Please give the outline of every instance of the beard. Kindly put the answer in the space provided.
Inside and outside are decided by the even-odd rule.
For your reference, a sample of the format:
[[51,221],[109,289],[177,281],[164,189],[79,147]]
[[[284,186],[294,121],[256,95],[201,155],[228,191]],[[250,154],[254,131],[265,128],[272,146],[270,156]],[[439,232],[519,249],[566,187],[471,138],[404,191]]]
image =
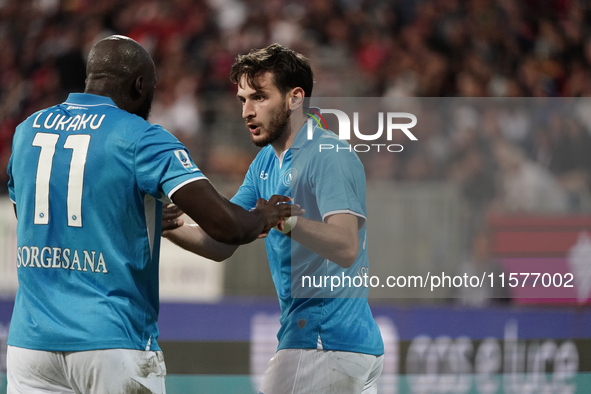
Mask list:
[[142,103],[136,112],[136,115],[141,117],[142,118],[147,121],[149,117],[151,110],[152,103],[154,95],[152,92],[151,94],[147,95]]
[[270,122],[268,127],[266,128],[267,134],[263,139],[255,140],[253,135],[250,140],[258,147],[263,147],[289,135],[290,125],[291,110],[287,107],[286,109],[285,100],[282,106],[281,106],[279,111],[274,115]]

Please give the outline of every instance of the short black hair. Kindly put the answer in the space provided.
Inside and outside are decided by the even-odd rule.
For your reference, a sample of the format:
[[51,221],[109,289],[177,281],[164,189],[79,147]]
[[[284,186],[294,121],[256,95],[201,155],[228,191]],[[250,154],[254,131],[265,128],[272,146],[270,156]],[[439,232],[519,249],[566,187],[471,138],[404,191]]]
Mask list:
[[238,56],[231,69],[230,78],[231,82],[235,84],[239,83],[242,76],[246,77],[247,84],[255,89],[259,87],[255,84],[255,78],[265,72],[270,72],[273,74],[274,82],[281,93],[285,94],[291,89],[298,87],[302,88],[306,97],[311,97],[313,85],[313,73],[308,59],[304,56],[286,47],[276,43],[262,49],[253,49],[247,54]]

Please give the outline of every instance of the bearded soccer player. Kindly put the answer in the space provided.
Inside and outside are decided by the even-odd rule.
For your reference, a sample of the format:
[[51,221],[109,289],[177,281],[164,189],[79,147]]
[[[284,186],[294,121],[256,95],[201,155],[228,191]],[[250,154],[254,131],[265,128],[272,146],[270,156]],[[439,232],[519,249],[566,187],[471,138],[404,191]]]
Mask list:
[[89,53],[85,93],[71,93],[66,102],[34,114],[16,128],[9,168],[9,193],[17,215],[17,261],[19,285],[9,331],[7,357],[8,394],[56,393],[115,394],[141,393],[165,393],[165,364],[158,342],[158,276],[162,202],[171,200],[195,220],[212,239],[235,244],[250,242],[289,215],[289,206],[275,203],[289,201],[286,197],[272,196],[268,202],[260,200],[251,213],[221,197],[193,162],[186,148],[168,131],[147,122],[156,82],[154,63],[146,50],[134,40],[121,36],[112,36],[98,42]]
[[[290,195],[306,211],[303,216],[291,219],[291,230],[282,225],[269,233],[265,240],[268,258],[281,309],[278,351],[269,363],[260,390],[262,394],[304,393],[342,394],[377,393],[376,381],[382,370],[384,349],[380,331],[372,315],[365,296],[343,292],[341,297],[328,294],[328,288],[307,295],[305,290],[297,295],[293,294],[294,279],[305,273],[318,276],[330,275],[355,277],[369,268],[366,244],[366,190],[364,169],[355,152],[347,150],[348,144],[329,131],[314,126],[312,138],[308,139],[307,120],[303,104],[312,93],[313,75],[308,61],[304,56],[282,46],[275,44],[238,57],[232,68],[230,79],[238,85],[237,97],[242,104],[242,114],[253,143],[262,148],[250,167],[242,185],[231,201],[250,210],[259,198],[267,199],[274,194]],[[186,225],[163,234],[180,246],[208,258],[220,261],[232,255],[236,248],[216,242],[198,227]],[[341,149],[319,154],[320,143],[328,138],[331,144],[338,144]]]

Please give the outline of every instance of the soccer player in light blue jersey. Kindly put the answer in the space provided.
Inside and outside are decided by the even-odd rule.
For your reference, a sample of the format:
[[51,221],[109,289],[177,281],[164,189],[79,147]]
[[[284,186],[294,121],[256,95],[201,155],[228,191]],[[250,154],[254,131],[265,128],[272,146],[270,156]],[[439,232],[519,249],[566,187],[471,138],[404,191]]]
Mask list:
[[[274,194],[289,195],[306,213],[289,223],[291,230],[283,222],[265,238],[267,254],[281,309],[278,352],[270,361],[260,390],[261,394],[342,394],[377,393],[376,381],[382,370],[384,348],[380,332],[367,303],[367,288],[340,289],[334,292],[327,287],[308,289],[299,284],[303,274],[313,277],[336,276],[344,278],[360,278],[369,271],[366,242],[366,186],[363,166],[355,153],[332,132],[316,127],[308,138],[308,119],[303,109],[304,101],[312,94],[313,76],[308,60],[304,56],[279,45],[275,44],[238,57],[231,71],[231,80],[238,85],[237,97],[242,104],[242,112],[253,143],[262,148],[250,167],[242,185],[231,201],[247,209],[253,208],[259,198],[269,199]],[[209,258],[220,261],[232,255],[236,248],[216,242],[198,227],[185,225],[177,229],[165,232],[165,236],[182,247]],[[319,152],[320,143],[327,141],[343,149]]]
[[72,93],[65,102],[34,114],[16,128],[9,168],[9,191],[17,216],[17,262],[19,283],[8,339],[7,365],[8,394],[58,393],[113,394],[140,393],[165,393],[165,364],[157,340],[159,250],[162,218],[162,201],[173,202],[197,222],[212,239],[233,244],[249,243],[291,214],[285,197],[274,196],[269,202],[259,201],[251,212],[222,198],[193,162],[186,148],[168,131],[147,122],[156,82],[154,63],[144,47],[127,37],[112,36],[98,42],[89,53],[85,93]]

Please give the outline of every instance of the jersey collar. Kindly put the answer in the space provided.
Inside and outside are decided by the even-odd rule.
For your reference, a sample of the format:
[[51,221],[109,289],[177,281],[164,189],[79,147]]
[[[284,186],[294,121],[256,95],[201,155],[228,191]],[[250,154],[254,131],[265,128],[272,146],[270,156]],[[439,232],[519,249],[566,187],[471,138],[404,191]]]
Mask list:
[[[304,143],[308,140],[308,127],[307,127],[309,116],[306,119],[306,120],[298,132],[292,144],[291,149],[297,149],[301,148]],[[312,131],[313,134],[317,132],[318,124],[315,124]],[[311,107],[318,113],[320,113],[320,108]]]
[[95,106],[104,105],[112,106],[117,108],[116,104],[115,104],[111,98],[104,96],[86,93],[70,93],[67,100],[63,104],[70,105]]

